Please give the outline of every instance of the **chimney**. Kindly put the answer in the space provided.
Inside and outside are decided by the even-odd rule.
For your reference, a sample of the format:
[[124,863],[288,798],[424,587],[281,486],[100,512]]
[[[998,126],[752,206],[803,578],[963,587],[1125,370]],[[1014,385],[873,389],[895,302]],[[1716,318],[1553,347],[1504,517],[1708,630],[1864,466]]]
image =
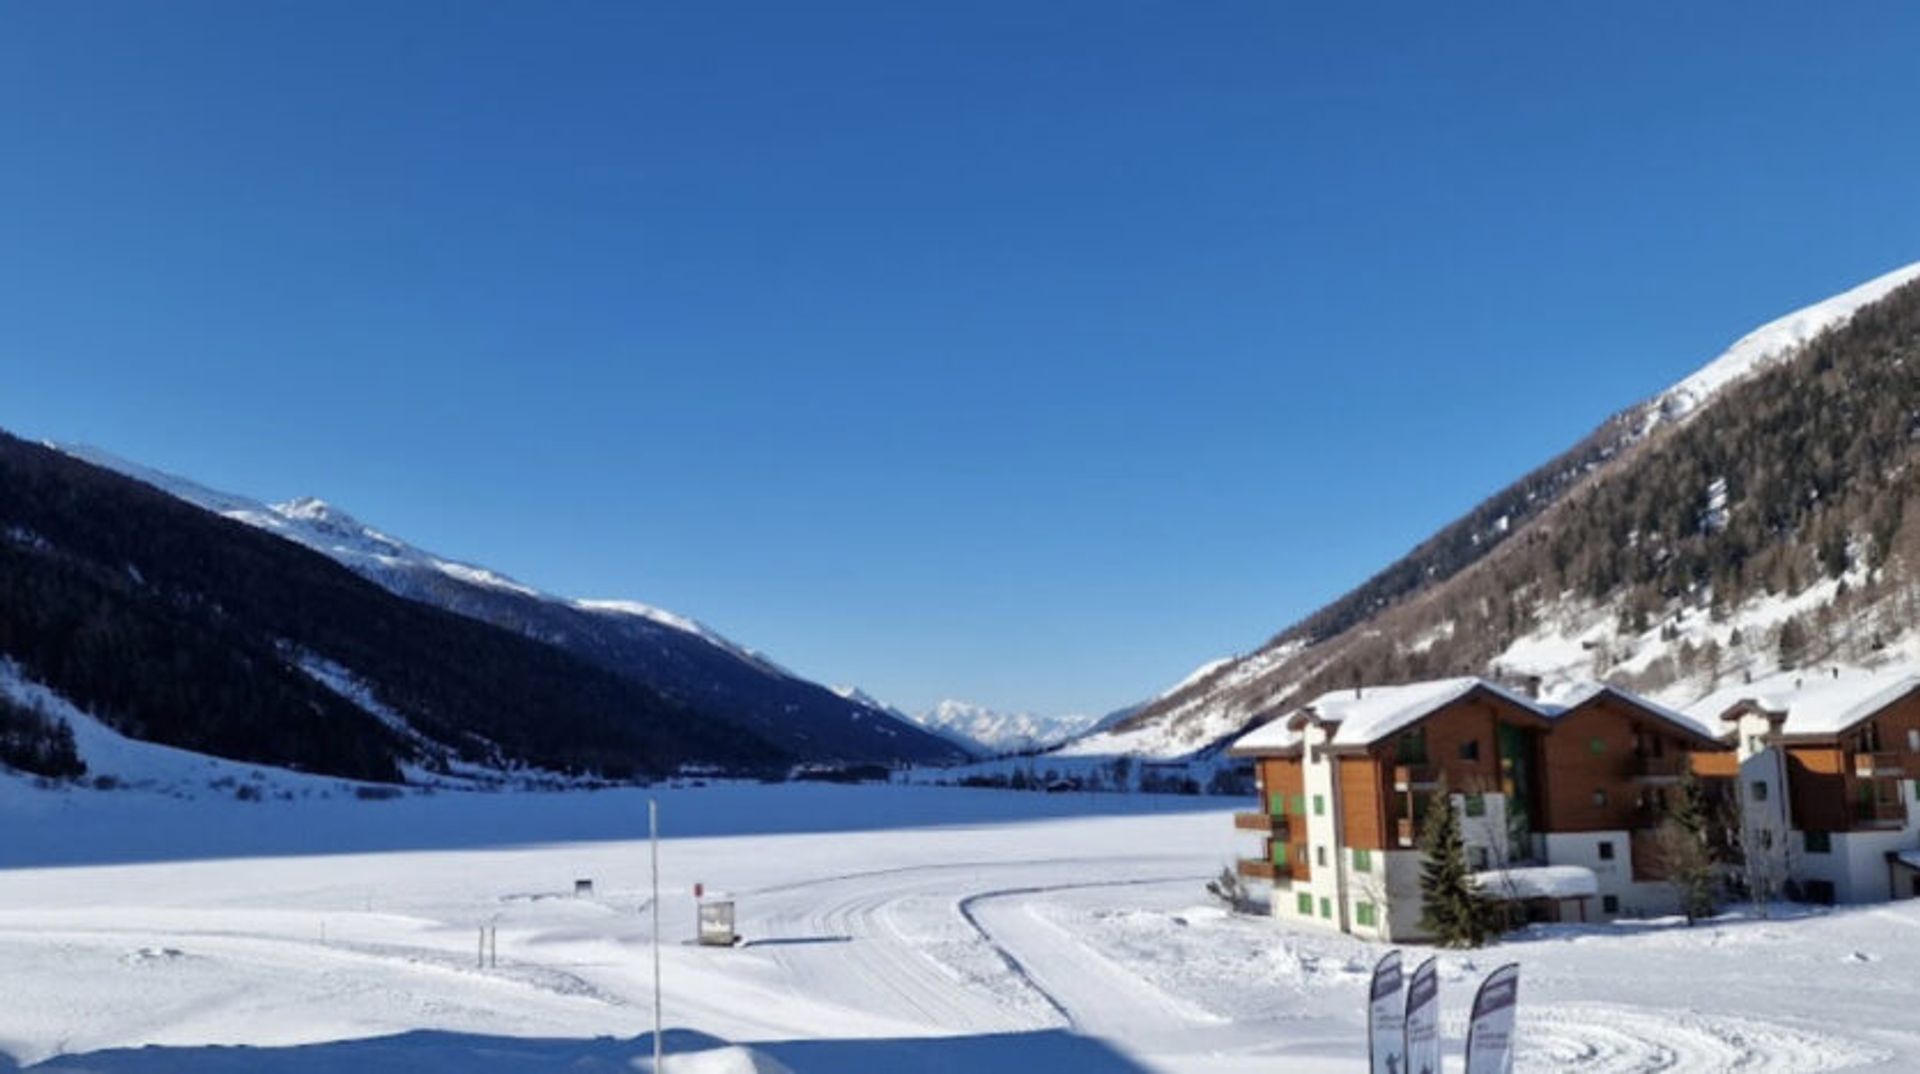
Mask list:
[[1542,678],[1536,674],[1526,679],[1525,686],[1527,696],[1533,700],[1539,700],[1542,688]]
[[1361,699],[1363,694],[1362,683],[1362,673],[1359,667],[1355,666],[1352,671],[1352,676],[1355,701]]
[[1831,668],[1832,679],[1833,678],[1837,680],[1840,676],[1840,669],[1837,665]]

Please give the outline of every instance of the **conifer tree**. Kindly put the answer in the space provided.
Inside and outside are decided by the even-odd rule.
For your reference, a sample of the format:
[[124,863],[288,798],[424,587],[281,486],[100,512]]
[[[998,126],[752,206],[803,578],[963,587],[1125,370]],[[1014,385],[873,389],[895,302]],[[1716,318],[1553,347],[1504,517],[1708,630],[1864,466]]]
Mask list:
[[1481,891],[1469,871],[1461,827],[1445,783],[1435,790],[1420,834],[1419,845],[1423,858],[1419,883],[1423,902],[1421,923],[1442,947],[1479,947],[1497,934],[1495,906]]
[[1676,794],[1671,800],[1656,837],[1668,882],[1675,890],[1689,926],[1716,912],[1717,881],[1715,856],[1712,849],[1709,822],[1710,810],[1703,784],[1689,771],[1684,771]]

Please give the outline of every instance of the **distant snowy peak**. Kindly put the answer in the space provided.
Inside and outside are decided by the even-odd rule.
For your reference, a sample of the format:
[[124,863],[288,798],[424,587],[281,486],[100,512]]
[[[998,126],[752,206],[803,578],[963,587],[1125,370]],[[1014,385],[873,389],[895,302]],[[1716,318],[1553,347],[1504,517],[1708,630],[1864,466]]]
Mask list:
[[1904,284],[1920,278],[1920,262],[1897,269],[1827,299],[1795,311],[1759,327],[1735,342],[1727,351],[1658,396],[1647,407],[1647,429],[1662,422],[1683,419],[1698,411],[1716,393],[1778,359],[1784,358],[1825,331],[1845,324],[1861,309],[1880,300]]
[[794,674],[761,652],[739,644],[694,619],[660,608],[631,600],[575,599],[564,602],[580,610],[595,614],[639,618],[695,636],[740,658],[772,674],[798,678]]
[[1083,732],[1096,722],[1097,717],[1077,714],[1050,718],[1030,713],[1008,713],[969,703],[950,699],[942,701],[930,711],[909,717],[922,726],[974,746],[987,753],[1003,753],[1045,748],[1067,740]]
[[487,568],[441,557],[383,533],[324,500],[304,497],[272,504],[208,488],[190,480],[137,464],[90,446],[49,443],[50,447],[86,462],[121,473],[209,511],[299,543],[363,572],[413,568],[434,572],[467,584],[507,591],[600,614],[638,617],[693,635],[777,674],[789,674],[760,654],[735,643],[687,617],[633,601],[607,600],[572,600],[549,595]]
[[911,716],[894,707],[883,702],[858,687],[844,685],[831,687],[834,693],[852,704],[888,713],[913,722],[919,722]]

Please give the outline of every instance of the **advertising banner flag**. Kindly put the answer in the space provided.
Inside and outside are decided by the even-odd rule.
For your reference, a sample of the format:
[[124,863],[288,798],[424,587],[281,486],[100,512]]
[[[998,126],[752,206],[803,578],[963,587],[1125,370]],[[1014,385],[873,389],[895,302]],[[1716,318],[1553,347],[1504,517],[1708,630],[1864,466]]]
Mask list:
[[1508,964],[1493,971],[1483,982],[1475,998],[1470,1018],[1466,1051],[1466,1074],[1511,1074],[1513,1067],[1513,1042],[1519,975],[1518,964]]
[[1435,958],[1428,958],[1415,969],[1410,978],[1407,990],[1404,1023],[1405,1041],[1403,1074],[1441,1074],[1442,1065],[1439,1026],[1438,982]]
[[1390,952],[1380,960],[1373,973],[1368,1014],[1370,1063],[1371,1074],[1406,1074],[1405,1059],[1405,1007],[1403,997],[1403,979],[1400,951]]

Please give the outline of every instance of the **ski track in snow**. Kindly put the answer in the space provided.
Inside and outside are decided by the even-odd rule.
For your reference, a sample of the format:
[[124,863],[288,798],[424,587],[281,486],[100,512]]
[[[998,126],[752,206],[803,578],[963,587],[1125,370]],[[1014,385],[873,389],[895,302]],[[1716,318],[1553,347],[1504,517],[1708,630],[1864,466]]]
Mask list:
[[[1636,1007],[1594,1003],[1552,1005],[1522,1012],[1517,1031],[1523,1045],[1517,1066],[1521,1071],[1578,1071],[1584,1074],[1649,1074],[1662,1071],[1803,1074],[1840,1070],[1889,1059],[1888,1053],[1831,1035],[1736,1017],[1687,1012],[1668,1013]],[[1464,1020],[1454,1020],[1448,1031],[1464,1037]]]

